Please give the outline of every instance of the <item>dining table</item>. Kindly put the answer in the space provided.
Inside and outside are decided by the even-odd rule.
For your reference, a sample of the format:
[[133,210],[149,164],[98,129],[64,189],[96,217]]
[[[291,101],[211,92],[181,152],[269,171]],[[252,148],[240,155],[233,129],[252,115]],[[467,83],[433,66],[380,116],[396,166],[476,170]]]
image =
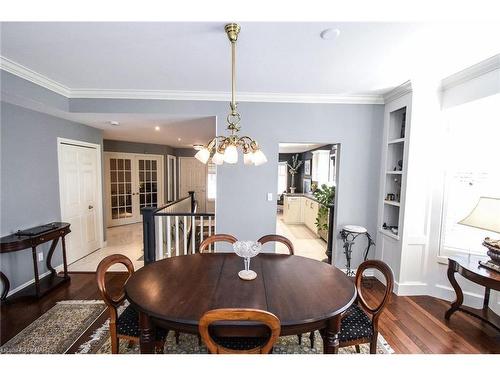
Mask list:
[[[232,253],[201,253],[168,258],[149,264],[135,272],[126,283],[125,288],[126,297],[130,303],[139,313],[140,337],[140,353],[153,353],[155,332],[156,327],[187,333],[198,334],[198,323],[203,314],[209,310],[221,308],[249,308],[269,311],[277,316],[281,323],[281,336],[294,335],[319,330],[323,339],[324,353],[337,353],[339,346],[338,337],[342,315],[356,299],[357,291],[353,281],[337,268],[329,264],[300,256],[262,253],[251,259],[251,269],[257,273],[257,277],[250,281],[240,279],[238,273],[243,267],[243,259]],[[221,325],[217,327],[223,335],[240,336],[245,329],[255,333],[259,327],[248,323],[240,325]]]

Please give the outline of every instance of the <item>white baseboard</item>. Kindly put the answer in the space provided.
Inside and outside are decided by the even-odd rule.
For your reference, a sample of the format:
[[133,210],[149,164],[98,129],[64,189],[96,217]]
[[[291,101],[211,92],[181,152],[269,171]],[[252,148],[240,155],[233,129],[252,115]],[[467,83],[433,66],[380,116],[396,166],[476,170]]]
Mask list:
[[[450,302],[455,300],[456,296],[454,289],[445,285],[437,284],[433,287],[430,295],[437,298],[443,299]],[[484,300],[484,295],[470,292],[468,292],[462,289],[464,296],[464,305],[476,308],[481,308]]]
[[[8,297],[25,288],[32,284],[34,284],[35,280],[34,278],[28,281],[9,291],[8,295],[6,296]],[[60,265],[55,267],[56,272],[58,272],[58,273],[63,271],[63,266],[62,264]],[[51,273],[50,269],[49,271],[39,275],[40,280],[41,279]]]
[[409,282],[401,283],[395,282],[394,289],[394,293],[399,296],[407,296],[428,295],[428,284],[419,282]]

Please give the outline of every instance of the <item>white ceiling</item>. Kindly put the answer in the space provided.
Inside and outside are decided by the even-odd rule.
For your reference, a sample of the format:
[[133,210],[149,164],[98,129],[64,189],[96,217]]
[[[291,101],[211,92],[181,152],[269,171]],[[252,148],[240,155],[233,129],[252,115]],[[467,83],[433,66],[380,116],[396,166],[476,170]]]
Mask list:
[[309,143],[280,143],[279,146],[279,153],[300,153],[315,149],[326,145],[327,144]]
[[[471,24],[353,23],[324,22],[320,23],[257,23],[243,23],[238,45],[237,67],[238,71],[238,92],[334,95],[378,95],[419,74],[430,74],[442,78],[498,53],[498,38],[500,25],[491,23]],[[226,92],[230,90],[230,46],[223,29],[225,22],[209,22],[195,23],[175,22],[79,23],[46,22],[42,23],[2,23],[0,55],[72,89],[127,90],[160,90]],[[339,28],[341,34],[336,40],[324,40],[319,37],[320,32],[329,27]]]
[[[169,145],[175,148],[182,148],[191,147],[195,144],[205,144],[216,135],[216,121],[215,117],[184,117],[154,114],[133,114],[127,113],[111,114],[77,113],[69,113],[61,116],[69,120],[88,125],[96,128],[103,129],[103,135],[104,139],[120,140],[133,142],[159,144]],[[120,126],[112,126],[109,121],[118,121]],[[160,127],[159,131],[154,130],[156,126]]]

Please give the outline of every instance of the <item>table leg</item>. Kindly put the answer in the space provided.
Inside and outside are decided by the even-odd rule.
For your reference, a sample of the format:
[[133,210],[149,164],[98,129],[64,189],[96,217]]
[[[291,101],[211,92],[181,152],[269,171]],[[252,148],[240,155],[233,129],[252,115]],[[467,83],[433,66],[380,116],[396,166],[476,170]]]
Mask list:
[[32,247],[32,252],[34,271],[35,280],[36,296],[39,297],[40,297],[40,284],[38,267],[37,262],[37,258],[36,247]]
[[0,271],[0,278],[3,284],[3,290],[1,295],[0,298],[1,301],[5,301],[7,297],[8,293],[10,289],[10,283],[8,279],[4,273]]
[[447,310],[445,314],[445,319],[448,320],[450,319],[451,315],[459,309],[463,302],[463,293],[460,286],[455,278],[456,267],[456,263],[450,259],[447,274],[449,280],[456,293],[456,299],[451,305],[450,309]]
[[339,344],[338,334],[340,330],[341,314],[338,314],[337,316],[330,318],[327,322],[327,327],[323,332],[323,336],[324,354],[338,354]]
[[64,271],[64,277],[68,277],[67,263],[66,250],[65,238],[64,234],[61,238],[62,246],[63,263]]
[[140,311],[139,315],[140,337],[140,350],[141,354],[154,354],[154,346],[155,330],[152,324],[148,315]]
[[483,304],[483,309],[486,310],[489,308],[490,292],[490,288],[486,287],[485,288],[485,292]]
[[52,242],[51,246],[47,255],[46,264],[48,271],[49,269],[52,275],[56,275],[56,271],[52,266],[52,257],[59,240],[59,236],[52,241]]

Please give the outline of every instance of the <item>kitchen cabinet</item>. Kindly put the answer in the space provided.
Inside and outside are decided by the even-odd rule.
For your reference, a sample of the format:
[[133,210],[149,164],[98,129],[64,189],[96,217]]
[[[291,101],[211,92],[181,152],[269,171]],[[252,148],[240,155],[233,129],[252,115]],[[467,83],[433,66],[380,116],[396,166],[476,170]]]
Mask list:
[[316,235],[319,233],[315,224],[319,209],[319,204],[314,200],[304,196],[293,196],[285,195],[284,199],[283,214],[283,221],[287,224],[304,224]]

